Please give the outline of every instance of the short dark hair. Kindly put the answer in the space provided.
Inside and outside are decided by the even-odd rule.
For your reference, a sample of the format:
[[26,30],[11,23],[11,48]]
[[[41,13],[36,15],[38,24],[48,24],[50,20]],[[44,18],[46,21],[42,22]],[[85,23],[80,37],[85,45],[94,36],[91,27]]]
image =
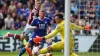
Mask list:
[[63,19],[63,15],[61,14],[57,14],[54,16],[57,16],[62,19]]

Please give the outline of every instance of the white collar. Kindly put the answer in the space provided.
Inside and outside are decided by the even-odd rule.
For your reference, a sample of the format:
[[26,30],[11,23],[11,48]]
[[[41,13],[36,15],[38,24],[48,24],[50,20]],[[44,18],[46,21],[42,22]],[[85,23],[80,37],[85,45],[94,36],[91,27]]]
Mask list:
[[38,16],[39,20],[43,21],[46,17],[45,16],[43,20],[41,20],[40,17],[39,18]]

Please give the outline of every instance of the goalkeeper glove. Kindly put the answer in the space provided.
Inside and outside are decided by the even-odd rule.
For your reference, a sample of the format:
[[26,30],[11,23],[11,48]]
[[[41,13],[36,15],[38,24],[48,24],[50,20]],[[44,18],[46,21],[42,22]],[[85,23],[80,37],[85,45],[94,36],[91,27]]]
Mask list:
[[37,36],[32,40],[36,43],[38,43],[42,41],[42,40],[46,40],[45,39],[44,37]]

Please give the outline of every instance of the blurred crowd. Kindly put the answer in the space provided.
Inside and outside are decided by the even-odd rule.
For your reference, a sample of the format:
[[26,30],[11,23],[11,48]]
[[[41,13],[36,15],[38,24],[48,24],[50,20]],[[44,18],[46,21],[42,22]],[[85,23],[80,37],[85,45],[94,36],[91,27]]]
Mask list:
[[[27,22],[28,17],[30,13],[34,7],[34,5],[35,1],[33,0],[0,0],[0,29],[7,30],[23,30]],[[41,8],[45,9],[46,13],[46,17],[47,17],[51,20],[51,24],[54,24],[54,20],[52,19],[54,19],[54,15],[58,13],[62,13],[63,15],[64,11],[64,0],[41,0]]]
[[[0,0],[0,29],[7,30],[23,30],[27,22],[28,17],[30,13],[34,7],[34,5],[35,1],[33,0]],[[100,29],[100,0],[71,0],[71,10],[70,21],[76,24],[80,25],[84,27],[86,31],[83,31],[86,33],[92,29]],[[46,17],[47,17],[52,21],[50,22],[53,27],[52,28],[53,30],[56,26],[56,24],[54,22],[54,15],[60,13],[64,15],[64,4],[65,0],[41,0],[41,8],[45,9],[46,13]],[[76,33],[78,32],[77,30]]]
[[[98,30],[99,32],[100,28],[100,0],[71,0],[71,20],[70,18],[71,22],[73,22],[84,27],[84,31],[82,31],[86,34],[90,34],[89,35],[91,34],[91,30]],[[76,32],[78,32],[77,30]]]
[[70,19],[73,21],[76,20],[76,22],[79,22],[79,25],[88,26],[86,25],[90,26],[90,29],[100,29],[100,0],[72,0],[71,3],[71,15],[72,13],[71,17],[74,19]]

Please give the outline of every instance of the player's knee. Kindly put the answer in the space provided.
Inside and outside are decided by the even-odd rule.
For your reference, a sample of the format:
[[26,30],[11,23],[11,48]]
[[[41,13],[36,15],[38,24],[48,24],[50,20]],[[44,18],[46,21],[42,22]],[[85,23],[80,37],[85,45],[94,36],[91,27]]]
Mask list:
[[51,48],[53,47],[49,46],[47,47],[48,51],[51,51],[53,49]]
[[24,34],[21,34],[21,36],[20,40],[23,40],[25,38]]
[[31,47],[31,44],[29,43],[24,47],[28,48]]

